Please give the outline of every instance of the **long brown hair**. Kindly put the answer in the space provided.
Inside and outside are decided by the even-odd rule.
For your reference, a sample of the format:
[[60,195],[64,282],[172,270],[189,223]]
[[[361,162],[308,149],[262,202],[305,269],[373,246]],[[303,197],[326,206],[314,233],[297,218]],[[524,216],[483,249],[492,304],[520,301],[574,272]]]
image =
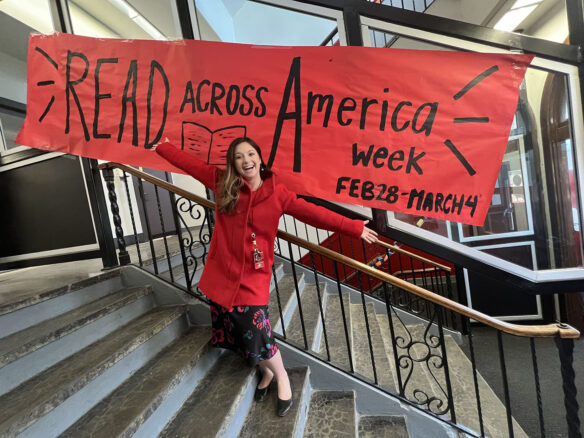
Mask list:
[[239,137],[232,141],[227,151],[226,158],[226,168],[222,175],[218,185],[218,210],[223,213],[229,214],[233,213],[236,205],[239,200],[241,187],[243,186],[243,180],[235,168],[235,150],[238,145],[245,142],[249,143],[257,152],[261,162],[260,169],[260,176],[263,180],[271,171],[266,166],[263,160],[259,146],[251,139],[247,137]]

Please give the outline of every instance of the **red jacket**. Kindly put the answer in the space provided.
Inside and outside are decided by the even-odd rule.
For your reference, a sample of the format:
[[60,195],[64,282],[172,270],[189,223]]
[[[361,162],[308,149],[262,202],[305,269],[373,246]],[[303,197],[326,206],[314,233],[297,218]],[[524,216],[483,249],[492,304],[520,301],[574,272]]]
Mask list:
[[[274,243],[281,214],[288,214],[318,228],[344,233],[357,238],[361,236],[364,226],[362,221],[352,220],[298,198],[272,175],[266,178],[258,190],[252,192],[247,182],[241,187],[240,198],[233,214],[225,214],[215,210],[216,220],[208,257],[198,287],[209,299],[229,309],[239,305],[266,305],[269,300],[269,289],[274,257]],[[156,152],[172,164],[186,172],[217,193],[215,189],[223,171],[196,158],[176,148],[169,143],[163,143],[156,148]],[[263,252],[264,267],[256,270],[252,259],[253,247],[251,233],[256,234],[257,248]]]

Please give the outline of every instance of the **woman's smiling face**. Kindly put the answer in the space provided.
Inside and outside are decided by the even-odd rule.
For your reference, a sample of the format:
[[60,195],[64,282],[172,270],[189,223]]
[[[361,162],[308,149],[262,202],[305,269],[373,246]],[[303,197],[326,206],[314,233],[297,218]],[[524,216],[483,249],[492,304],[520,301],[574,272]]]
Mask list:
[[242,176],[248,182],[252,181],[259,176],[261,161],[257,152],[253,146],[247,142],[242,142],[236,146],[234,156],[234,162],[235,168],[241,177]]

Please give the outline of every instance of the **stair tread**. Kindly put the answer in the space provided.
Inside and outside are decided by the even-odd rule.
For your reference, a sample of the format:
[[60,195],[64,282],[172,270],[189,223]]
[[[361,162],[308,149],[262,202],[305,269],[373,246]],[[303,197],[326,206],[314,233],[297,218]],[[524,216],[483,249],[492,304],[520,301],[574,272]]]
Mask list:
[[359,423],[358,434],[359,438],[409,438],[406,425],[405,418],[402,416],[360,416]]
[[30,353],[59,338],[132,302],[151,293],[151,287],[140,286],[123,289],[61,315],[0,339],[0,368],[25,355]]
[[[74,282],[74,283],[62,285],[55,287],[56,280],[44,283],[42,288],[31,288],[30,279],[26,278],[20,283],[25,286],[13,285],[14,281],[10,283],[10,293],[6,294],[0,294],[0,315],[2,315],[55,298],[112,278],[119,277],[120,269],[114,269]],[[47,289],[46,283],[50,283]]]
[[185,278],[185,274],[184,269],[181,264],[180,266],[172,268],[172,280],[170,270],[167,270],[163,272],[159,273],[159,276],[165,279],[170,282],[171,281],[177,281],[181,279]]
[[[454,395],[456,416],[458,422],[479,432],[480,428],[471,362],[451,336],[445,336],[452,388]],[[498,397],[490,386],[477,371],[477,376],[485,433],[493,437],[504,437],[508,436],[505,405]],[[528,437],[514,418],[513,420],[513,432],[515,437]]]
[[[355,303],[350,306],[351,311],[352,335],[353,354],[355,371],[356,372],[374,381],[373,363],[370,349],[366,323],[362,303]],[[369,331],[371,338],[371,344],[373,348],[373,358],[376,364],[378,382],[386,386],[390,386],[391,382],[387,373],[380,374],[382,364],[377,364],[378,360],[388,367],[387,359],[383,345],[378,345],[383,342],[381,338],[376,338],[375,333],[377,333],[381,336],[377,319],[373,320],[368,315]],[[377,327],[377,332],[374,331]]]
[[160,434],[158,438],[171,437],[183,437],[196,436],[200,438],[207,437],[224,436],[224,430],[227,426],[226,418],[233,415],[232,411],[237,408],[246,391],[246,387],[254,381],[255,370],[245,365],[241,357],[232,353],[226,353],[218,359],[216,363],[185,402],[173,419]]
[[304,436],[306,438],[319,438],[324,436],[328,436],[341,438],[346,437],[355,437],[356,430],[354,393],[345,391],[317,391],[312,394],[310,402]]
[[295,368],[287,371],[292,382],[294,391],[293,392],[294,403],[287,415],[283,418],[276,415],[277,395],[277,386],[274,381],[266,399],[262,402],[253,404],[247,416],[239,436],[241,438],[254,438],[258,436],[269,438],[280,438],[296,436],[298,425],[298,418],[301,414],[301,403],[306,386],[308,377],[308,368]]
[[[280,303],[282,307],[282,314],[285,315],[286,310],[296,299],[295,285],[293,276],[289,274],[285,274],[277,283],[278,287],[277,292],[275,288],[271,290],[269,301],[269,312],[272,328],[278,333],[283,333],[280,326],[280,310],[278,304],[278,293],[280,297]],[[300,284],[303,282],[304,274],[299,275],[298,283]]]
[[167,392],[172,390],[180,381],[195,365],[198,360],[209,348],[210,333],[208,328],[193,328],[186,334],[171,344],[139,370],[68,429],[60,436],[74,438],[81,436],[87,436],[109,438],[113,436],[131,436],[165,398]]
[[130,353],[185,313],[185,306],[174,306],[155,309],[113,332],[109,335],[35,376],[0,398],[0,433],[18,433],[46,414]]
[[[321,319],[317,288],[315,284],[306,284],[300,299],[303,315],[307,344],[309,349],[311,349],[314,341],[318,325]],[[292,317],[286,328],[287,339],[300,345],[304,345],[304,339],[299,307],[296,306]],[[320,284],[321,298],[324,289],[324,285]]]
[[[339,296],[337,293],[328,293],[326,301],[325,326],[329,347],[330,361],[344,370],[350,370],[347,342],[340,303]],[[348,294],[342,294],[343,304],[347,321],[349,337],[349,345],[351,336],[350,335],[352,330],[350,316],[350,300]],[[319,354],[326,359],[326,349],[324,333],[320,343]]]
[[373,303],[367,303],[366,306],[374,354],[375,363],[377,372],[378,382],[381,386],[395,390],[397,386],[394,380],[394,370],[393,361],[389,361],[389,360],[382,337],[382,332],[377,317]]

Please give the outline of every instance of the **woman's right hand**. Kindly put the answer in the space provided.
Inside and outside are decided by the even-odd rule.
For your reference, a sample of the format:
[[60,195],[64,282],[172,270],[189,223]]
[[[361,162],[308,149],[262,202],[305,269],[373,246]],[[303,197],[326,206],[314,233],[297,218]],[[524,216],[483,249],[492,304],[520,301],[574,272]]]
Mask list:
[[155,151],[156,149],[160,144],[169,142],[168,136],[167,138],[166,136],[165,139],[159,142],[154,144],[150,149],[150,151]]
[[370,229],[365,226],[369,221],[368,220],[364,222],[364,224],[363,231],[360,237],[365,241],[370,244],[375,243],[378,239],[377,240],[378,233],[373,230]]

